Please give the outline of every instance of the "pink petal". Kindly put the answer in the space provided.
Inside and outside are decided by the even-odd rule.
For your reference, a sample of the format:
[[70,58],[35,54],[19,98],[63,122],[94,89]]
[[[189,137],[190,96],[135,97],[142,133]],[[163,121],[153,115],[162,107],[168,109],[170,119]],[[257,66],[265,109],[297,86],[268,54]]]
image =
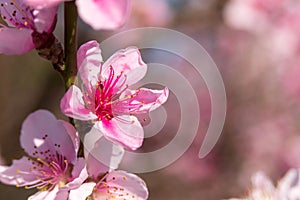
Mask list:
[[0,38],[2,38],[0,44],[0,54],[13,55],[17,55],[26,53],[30,51],[36,47],[33,43],[31,33],[32,35],[32,30],[28,29],[21,29],[9,28],[3,27],[5,28],[0,28]]
[[[8,167],[0,165],[0,173],[4,172]],[[0,180],[0,182],[1,182],[1,181]]]
[[65,128],[71,139],[75,148],[76,153],[77,155],[80,145],[80,138],[78,134],[78,133],[73,125],[68,122],[62,120],[58,120],[58,122],[62,124]]
[[[127,199],[146,200],[148,197],[148,190],[144,181],[136,175],[128,173],[124,171],[114,171],[110,173],[109,173],[106,178],[106,182],[108,187],[103,187],[98,190],[94,194],[95,199],[97,199],[97,192],[101,192],[100,197],[104,193],[109,195],[111,195],[106,197],[112,197],[114,196],[117,198],[113,198],[119,200]],[[110,190],[108,189],[110,188],[114,188],[117,190]],[[106,192],[109,190],[111,192],[110,193]]]
[[62,99],[61,102],[60,106],[62,111],[66,116],[81,120],[88,120],[97,119],[97,116],[90,110],[85,107],[85,103],[83,99],[83,95],[81,91],[77,86],[73,85],[72,85],[65,94]]
[[84,21],[91,26],[96,30],[103,29],[114,29],[119,27],[124,24],[125,20],[126,20],[129,8],[129,0],[77,0],[76,3],[80,17]]
[[252,178],[252,184],[254,189],[262,191],[266,191],[268,193],[272,193],[275,188],[271,180],[262,172],[259,172],[255,174]]
[[93,90],[98,81],[98,74],[99,74],[102,61],[101,49],[99,48],[99,44],[98,42],[93,40],[82,45],[79,49],[77,53],[77,63],[78,73],[79,73],[84,85],[86,87],[88,94],[92,96]]
[[[166,88],[162,90],[153,90],[145,88],[141,88],[140,90],[128,90],[124,91],[120,97],[121,100],[124,97],[133,95],[133,97],[126,100],[120,101],[115,103],[113,108],[115,113],[122,114],[120,113],[127,114],[141,114],[149,112],[153,110],[154,110],[167,101],[169,95],[169,91],[168,88]],[[128,107],[129,107],[133,108],[129,110]]]
[[86,167],[86,163],[84,158],[78,158],[78,160],[74,163],[74,167],[72,171],[72,177],[75,178],[75,179],[70,182],[66,185],[61,188],[62,190],[66,190],[68,191],[72,189],[78,188],[88,177],[88,173]]
[[113,54],[103,65],[102,74],[104,78],[108,78],[110,71],[110,66],[112,66],[114,71],[115,75],[119,75],[122,71],[127,77],[126,82],[129,86],[137,82],[142,79],[145,75],[147,70],[147,66],[142,59],[141,55],[137,47],[129,47],[125,49],[122,49]]
[[22,158],[18,160],[14,160],[11,166],[7,167],[3,166],[1,166],[0,177],[0,181],[3,183],[10,185],[17,185],[22,186],[34,184],[40,181],[36,178],[36,174],[33,174],[30,170],[31,167],[32,169],[32,165],[31,161],[29,161],[27,157],[22,157]]
[[[1,6],[0,8],[1,18],[6,22],[9,27],[16,27],[20,28],[27,27],[32,27],[32,18],[31,9],[28,5],[24,4],[23,0],[14,0],[12,4],[11,5],[11,1],[5,0],[0,0],[0,4],[4,6]],[[28,24],[26,25],[24,24],[22,23],[26,22],[22,19],[24,17]],[[31,25],[27,26],[29,23]],[[13,18],[12,16],[13,13]]]
[[[290,169],[283,178],[279,181],[278,186],[278,191],[279,189],[281,193],[286,194],[287,194],[292,191],[292,188],[297,188],[296,191],[299,187],[300,182],[299,177],[299,169]],[[292,197],[291,199],[293,199]],[[295,199],[297,199],[296,197]]]
[[57,16],[57,11],[58,7],[56,6],[53,7],[41,9],[36,9],[33,11],[34,21],[35,27],[39,33],[41,33],[45,32],[50,33],[54,30],[56,24]]
[[[101,66],[101,62],[103,61],[101,53],[101,50],[97,41],[93,40],[92,40],[80,46],[80,47],[77,52],[77,65],[78,71],[81,67],[82,63],[85,63],[85,65],[90,64],[92,65],[87,66],[88,70],[89,71],[90,68],[93,72],[95,70],[91,69],[95,66],[99,73],[99,67]],[[85,67],[84,65],[83,67]]]
[[97,184],[93,182],[88,182],[90,183],[85,183],[83,184],[78,188],[70,191],[69,198],[69,200],[81,200],[85,199],[92,194],[94,187]]
[[55,187],[55,188],[50,191],[44,191],[38,192],[28,198],[28,200],[67,200],[68,198],[68,191],[61,190],[60,191],[58,186]]
[[25,3],[34,7],[47,7],[47,8],[49,7],[56,6],[60,3],[68,0],[24,0]]
[[89,175],[94,178],[96,178],[101,174],[118,168],[118,166],[122,159],[124,154],[124,150],[121,146],[114,144],[106,139],[105,137],[101,137],[95,144],[91,151],[85,156],[87,160],[88,170]]
[[141,146],[143,141],[144,133],[143,129],[136,117],[132,116],[118,116],[118,117],[108,121],[103,121],[105,120],[95,123],[95,127],[100,130],[107,139],[126,148],[130,149],[135,150]]
[[54,154],[58,153],[66,157],[69,162],[73,162],[76,158],[76,152],[71,138],[64,126],[57,120],[53,114],[48,111],[44,110],[38,110],[27,117],[23,123],[20,137],[21,145],[28,154],[33,157],[40,157],[45,159],[46,155],[39,152],[51,151],[48,153]]

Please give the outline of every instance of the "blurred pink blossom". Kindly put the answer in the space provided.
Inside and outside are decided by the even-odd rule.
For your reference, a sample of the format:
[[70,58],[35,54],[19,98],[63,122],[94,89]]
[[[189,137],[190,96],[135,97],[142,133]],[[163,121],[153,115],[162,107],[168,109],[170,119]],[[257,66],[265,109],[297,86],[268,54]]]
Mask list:
[[[96,30],[103,29],[114,29],[119,27],[124,24],[128,14],[129,8],[129,4],[130,4],[129,0],[76,0],[76,4],[78,9],[78,12],[82,20],[88,24]],[[55,6],[62,2],[66,1],[68,0],[25,0],[28,4],[41,7],[50,7]]]
[[[85,151],[85,156],[87,163],[87,167],[89,175],[89,181],[83,184],[77,189],[70,192],[70,199],[75,200],[89,199],[89,196],[96,200],[109,199],[129,199],[146,200],[148,197],[148,190],[144,181],[136,175],[128,173],[124,171],[115,170],[118,166],[122,159],[124,154],[124,149],[120,146],[114,144],[108,141],[102,136],[94,145],[91,152]],[[105,160],[109,161],[108,166],[104,165],[101,161]],[[101,154],[101,152],[105,152],[105,154]]]
[[[300,72],[298,69],[299,64],[300,46],[300,40],[299,36],[300,32],[300,23],[299,19],[300,15],[299,11],[300,7],[300,2],[292,0],[267,0],[263,1],[257,0],[231,0],[227,5],[224,14],[225,20],[230,27],[246,31],[255,35],[257,40],[253,45],[259,47],[255,50],[260,54],[264,55],[264,57],[269,59],[269,65],[276,70],[283,86],[283,89],[286,90],[286,94],[296,96],[299,100],[300,84],[297,78]],[[262,60],[256,57],[252,59],[260,61]]]
[[299,80],[300,73],[300,69],[299,67],[300,61],[299,57],[295,57],[295,58],[290,60],[289,63],[288,67],[283,67],[278,70],[279,76],[284,90],[284,94],[288,95],[288,97],[295,97],[296,101],[300,102],[299,101],[300,97],[300,78]]
[[44,199],[51,200],[55,199],[60,200],[68,199],[68,195],[69,191],[78,187],[83,183],[88,176],[88,175],[84,158],[77,158],[77,154],[80,140],[74,127],[65,121],[57,120],[50,112],[43,110],[38,110],[27,117],[23,124],[20,137],[21,145],[29,157],[25,156],[18,160],[14,160],[12,166],[0,166],[0,181],[5,184],[16,185],[17,187],[34,188],[40,189],[40,191],[28,198],[34,200],[40,200]]
[[90,41],[79,48],[78,53],[78,60],[77,64],[79,73],[83,83],[81,89],[75,85],[71,86],[61,101],[61,109],[64,114],[70,117],[81,120],[92,120],[99,131],[103,133],[106,138],[116,143],[133,150],[137,149],[142,145],[144,133],[141,125],[138,119],[135,115],[146,113],[157,108],[167,100],[169,91],[166,87],[164,90],[153,90],[142,88],[135,90],[128,89],[128,86],[137,82],[143,78],[147,70],[147,66],[142,59],[139,50],[135,47],[130,47],[120,50],[113,55],[105,62],[101,65],[102,59],[101,52],[99,45],[96,41]]
[[300,3],[298,1],[288,0],[268,0],[264,1],[256,0],[231,0],[227,5],[224,13],[227,24],[232,27],[254,33],[261,38],[260,42],[262,42],[269,46],[269,50],[274,56],[275,61],[278,61],[277,56],[279,59],[285,59],[290,56],[292,56],[299,47],[300,41],[298,36],[300,31],[299,14]]
[[265,30],[271,26],[273,26],[272,19],[274,24],[280,15],[276,15],[273,13],[279,13],[282,9],[286,0],[263,0],[265,1],[257,0],[231,0],[227,5],[225,11],[225,19],[227,23],[231,26],[235,28],[246,30],[252,32],[262,33]]
[[[174,14],[172,10],[168,4],[168,1],[166,0],[155,1],[151,0],[135,0],[133,1],[132,2],[132,11],[130,20],[128,22],[128,26],[132,27],[147,26],[165,26],[169,23],[170,23],[174,16]],[[155,15],[153,12],[155,9]]]
[[[298,169],[292,169],[287,172],[287,174],[278,182],[277,186],[274,186],[272,182],[263,172],[259,172],[255,174],[252,178],[252,188],[248,196],[244,198],[240,199],[241,200],[281,200],[285,199],[294,200],[298,200],[300,197],[300,183],[299,174],[300,170]],[[233,200],[235,199],[230,199]]]
[[[293,123],[293,119],[290,115],[281,113],[278,117],[272,113],[268,113],[264,110],[260,111],[255,111],[253,108],[243,109],[241,113],[245,113],[249,109],[248,113],[242,121],[240,116],[237,117],[239,124],[237,124],[238,128],[238,133],[236,142],[242,158],[240,161],[241,168],[238,177],[240,184],[245,184],[244,177],[249,177],[254,171],[261,170],[269,174],[278,174],[278,172],[287,170],[285,168],[298,167],[290,162],[292,150],[291,148],[287,148],[290,143],[289,138],[295,138],[296,131]],[[299,162],[299,158],[293,162],[295,163]],[[293,158],[297,158],[293,156]]]
[[0,36],[1,40],[0,45],[0,53],[9,55],[16,54],[22,54],[27,52],[35,48],[34,42],[31,35],[35,32],[47,34],[51,34],[55,27],[56,23],[56,17],[57,7],[55,7],[44,9],[38,9],[35,7],[31,7],[25,4],[23,0],[8,1],[6,0],[0,0],[0,14],[2,18],[8,25],[0,24]]

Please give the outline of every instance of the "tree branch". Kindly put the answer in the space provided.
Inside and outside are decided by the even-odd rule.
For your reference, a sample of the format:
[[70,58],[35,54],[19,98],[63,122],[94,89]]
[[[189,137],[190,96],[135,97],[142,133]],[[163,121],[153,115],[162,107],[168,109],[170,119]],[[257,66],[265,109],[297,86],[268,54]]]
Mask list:
[[65,20],[64,24],[65,30],[64,29],[65,37],[64,45],[65,49],[65,69],[62,73],[66,88],[67,89],[73,84],[74,84],[76,76],[77,76],[77,21],[78,17],[77,8],[75,4],[75,1],[69,1],[64,3],[64,14]]

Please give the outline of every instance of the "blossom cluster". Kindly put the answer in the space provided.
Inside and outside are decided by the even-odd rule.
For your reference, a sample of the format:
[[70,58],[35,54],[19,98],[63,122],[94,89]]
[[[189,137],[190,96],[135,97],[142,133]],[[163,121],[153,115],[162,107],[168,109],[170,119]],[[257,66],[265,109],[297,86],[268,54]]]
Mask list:
[[[168,88],[161,90],[153,90],[145,88],[132,89],[130,86],[142,79],[147,71],[147,66],[143,60],[137,47],[130,47],[117,51],[107,61],[103,62],[99,42],[91,41],[82,45],[77,52],[77,62],[78,78],[75,85],[71,85],[61,100],[61,112],[74,120],[86,121],[95,124],[92,128],[101,137],[89,151],[85,151],[86,147],[80,142],[79,132],[72,123],[58,119],[50,112],[46,110],[38,110],[30,114],[24,121],[21,129],[20,142],[21,146],[27,155],[17,160],[14,160],[10,166],[0,164],[0,183],[12,185],[28,189],[35,188],[39,191],[27,199],[34,200],[50,200],[121,199],[144,200],[148,198],[148,190],[144,181],[136,175],[117,169],[122,159],[125,149],[135,150],[142,146],[144,134],[140,116],[157,108],[167,100],[169,93]],[[9,54],[23,54],[35,48],[39,50],[43,46],[53,49],[53,45],[46,46],[48,42],[53,43],[53,32],[56,22],[58,5],[63,0],[0,0],[0,13],[4,23],[0,28],[0,53]],[[122,25],[126,17],[128,8],[128,1],[111,0],[99,1],[77,0],[76,3],[80,17],[95,29],[112,29]],[[108,165],[102,162],[94,155],[105,150],[104,145],[113,145],[119,153],[113,156],[111,152],[104,152],[105,159],[109,160],[114,156],[113,162]]]
[[257,172],[252,178],[252,188],[247,196],[241,199],[230,199],[233,200],[286,200],[296,200],[300,198],[300,188],[299,169],[290,169],[282,179],[278,182],[277,186],[274,186],[274,185],[270,179],[262,172]]
[[224,12],[225,21],[230,27],[250,33],[255,37],[254,45],[262,52],[259,56],[263,55],[264,57],[260,61],[266,58],[273,69],[277,70],[279,79],[281,79],[283,87],[285,88],[288,94],[299,99],[300,84],[298,78],[300,72],[299,67],[299,50],[300,46],[299,33],[300,29],[299,16],[299,11],[300,5],[299,1],[287,0],[266,0],[262,1],[258,0],[230,0],[228,3]]
[[[57,11],[59,4],[65,0],[0,0],[0,15],[5,23],[0,24],[0,37],[6,39],[2,39],[0,45],[0,53],[6,54],[8,55],[21,54],[28,52],[35,48],[40,48],[41,46],[50,45],[47,43],[53,43],[55,38],[51,37],[56,25],[57,17]],[[84,21],[96,30],[103,29],[114,29],[122,25],[125,21],[127,17],[129,9],[129,0],[107,0],[103,1],[85,0],[77,0],[76,3],[79,14]]]

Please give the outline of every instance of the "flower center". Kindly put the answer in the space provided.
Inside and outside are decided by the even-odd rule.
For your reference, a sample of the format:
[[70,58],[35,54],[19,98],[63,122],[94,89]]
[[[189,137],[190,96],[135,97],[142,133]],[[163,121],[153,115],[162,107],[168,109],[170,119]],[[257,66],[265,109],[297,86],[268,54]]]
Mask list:
[[115,76],[113,67],[110,67],[109,75],[108,78],[103,81],[101,80],[98,81],[97,86],[95,93],[95,112],[98,117],[98,120],[104,120],[102,119],[110,120],[114,117],[113,108],[113,104],[118,101],[119,101],[118,98],[123,91],[128,88],[127,84],[123,89],[121,88],[125,85],[126,77],[122,72],[117,76]]
[[127,181],[127,177],[126,176],[120,177],[116,177],[112,176],[114,177],[109,177],[109,179],[108,181],[108,177],[104,177],[103,179],[99,181],[95,187],[92,195],[90,196],[94,199],[100,200],[103,199],[122,199],[131,200],[137,199],[135,195],[130,193],[123,187],[117,184],[114,184],[115,180],[117,182],[115,183],[125,182]]
[[31,12],[31,10],[29,6],[21,5],[14,0],[12,0],[9,2],[1,3],[0,6],[0,15],[3,20],[9,25],[12,25],[20,29],[24,28],[33,29],[34,29],[33,16]]
[[[69,163],[63,155],[59,154],[57,150],[62,146],[60,144],[56,144],[52,147],[44,151],[38,151],[38,147],[34,145],[35,152],[32,153],[33,157],[31,158],[28,157],[28,161],[30,166],[29,171],[30,173],[35,175],[36,179],[31,185],[16,185],[18,188],[23,186],[27,189],[35,188],[43,190],[52,190],[57,184],[60,188],[67,183],[70,176],[73,165]],[[17,173],[24,175],[28,174],[28,171],[17,170]],[[43,141],[47,139],[48,135],[47,134],[43,137]],[[58,149],[55,151],[52,149]]]

